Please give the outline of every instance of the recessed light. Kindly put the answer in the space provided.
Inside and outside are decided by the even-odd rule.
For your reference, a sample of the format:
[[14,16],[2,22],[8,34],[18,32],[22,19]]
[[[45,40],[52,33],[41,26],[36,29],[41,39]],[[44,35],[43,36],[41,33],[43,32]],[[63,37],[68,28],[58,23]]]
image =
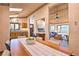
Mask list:
[[16,12],[16,11],[20,12],[24,9],[20,8],[9,8],[9,11],[12,11]]

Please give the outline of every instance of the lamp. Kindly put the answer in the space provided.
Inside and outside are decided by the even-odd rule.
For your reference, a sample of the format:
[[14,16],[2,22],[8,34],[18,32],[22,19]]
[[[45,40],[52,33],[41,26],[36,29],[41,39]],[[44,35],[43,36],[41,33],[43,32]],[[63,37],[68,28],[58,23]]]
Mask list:
[[59,19],[60,17],[57,13],[56,15],[56,19]]

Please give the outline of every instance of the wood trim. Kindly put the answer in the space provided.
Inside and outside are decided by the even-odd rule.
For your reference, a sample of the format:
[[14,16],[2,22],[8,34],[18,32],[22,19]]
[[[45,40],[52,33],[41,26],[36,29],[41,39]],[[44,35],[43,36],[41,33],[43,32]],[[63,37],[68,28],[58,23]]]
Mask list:
[[26,17],[10,17],[10,19],[15,18],[21,18],[19,19],[24,18],[28,18]]

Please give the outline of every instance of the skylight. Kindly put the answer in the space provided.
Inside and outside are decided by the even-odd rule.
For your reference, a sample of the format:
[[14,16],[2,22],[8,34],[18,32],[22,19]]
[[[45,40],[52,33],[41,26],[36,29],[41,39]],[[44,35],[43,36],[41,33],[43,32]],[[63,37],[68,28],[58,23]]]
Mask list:
[[24,9],[18,8],[9,8],[9,11],[18,12],[16,11],[20,12]]
[[18,17],[18,15],[11,15],[8,17]]

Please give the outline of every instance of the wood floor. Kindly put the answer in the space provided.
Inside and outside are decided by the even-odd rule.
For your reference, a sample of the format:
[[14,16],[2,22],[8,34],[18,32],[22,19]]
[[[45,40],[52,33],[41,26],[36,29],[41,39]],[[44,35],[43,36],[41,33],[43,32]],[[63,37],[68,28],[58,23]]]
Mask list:
[[[25,52],[25,51],[21,45],[20,45],[19,41],[15,40],[17,39],[12,39],[14,40],[11,40],[11,56],[28,56]],[[15,52],[16,52],[16,53],[15,54]]]

